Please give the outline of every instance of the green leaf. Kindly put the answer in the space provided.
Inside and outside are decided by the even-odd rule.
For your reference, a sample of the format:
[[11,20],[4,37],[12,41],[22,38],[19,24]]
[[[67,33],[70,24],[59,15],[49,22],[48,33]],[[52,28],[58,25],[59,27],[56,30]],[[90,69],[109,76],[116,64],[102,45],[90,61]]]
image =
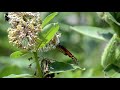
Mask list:
[[43,28],[43,30],[40,34],[39,32],[39,37],[42,41],[40,44],[39,48],[40,48],[44,47],[48,42],[49,44],[49,42],[54,36],[58,31],[59,29],[59,24],[57,23],[51,23],[53,24],[49,24]]
[[[32,74],[35,72],[30,70],[32,69],[29,69],[28,67],[32,60],[30,61],[26,59],[28,58],[24,59],[26,58],[15,58],[17,59],[13,58],[5,57],[0,57],[0,65],[1,63],[0,67],[1,65],[0,70],[0,78],[5,77],[3,76],[7,76],[11,74],[16,74],[17,75],[25,73],[24,74],[26,73],[27,74]],[[34,63],[32,66],[33,67],[35,67]]]
[[42,28],[44,28],[46,24],[47,25],[58,13],[59,12],[55,12],[47,16],[44,20],[42,24]]
[[113,77],[111,78],[116,77],[120,76],[120,68],[113,64],[111,64],[107,66],[104,70],[105,76],[109,77]]
[[111,38],[112,36],[112,35],[111,31],[109,31],[105,29],[97,27],[87,26],[73,26],[75,27],[70,27],[71,29],[85,35],[95,38],[102,40],[107,40]]
[[65,30],[63,31],[69,32],[70,28],[70,26],[66,24],[62,23],[59,23],[60,27],[61,30]]
[[15,74],[11,74],[11,75],[3,77],[4,78],[32,78],[33,76],[29,74],[21,74],[17,75]]
[[105,12],[105,13],[108,17],[110,19],[115,23],[120,26],[120,24],[109,12]]
[[116,59],[115,56],[115,52],[118,40],[118,38],[116,34],[115,33],[109,42],[106,46],[102,55],[101,61],[101,65],[104,67],[105,67],[110,64],[113,64],[114,63]]
[[113,12],[98,12],[98,16],[100,16],[100,18],[104,20],[108,23],[109,23],[110,25],[111,21],[115,23],[120,26],[120,24],[117,20],[119,19],[119,13]]
[[13,52],[10,56],[10,58],[18,58],[22,56],[28,52],[22,51],[15,51],[17,52]]
[[119,67],[120,67],[120,49],[119,42],[120,44],[120,39],[115,33],[113,36],[105,48],[105,49],[102,55],[101,61],[101,65],[104,67],[109,66],[107,65],[113,64]]
[[72,64],[62,63],[64,62],[56,62],[58,61],[51,63],[50,66],[50,72],[48,73],[57,73],[64,72],[70,70],[82,69],[80,67]]
[[74,70],[74,72],[70,71],[63,72],[58,74],[57,75],[56,73],[54,78],[80,78],[82,73],[83,72],[79,69],[75,69],[77,70]]

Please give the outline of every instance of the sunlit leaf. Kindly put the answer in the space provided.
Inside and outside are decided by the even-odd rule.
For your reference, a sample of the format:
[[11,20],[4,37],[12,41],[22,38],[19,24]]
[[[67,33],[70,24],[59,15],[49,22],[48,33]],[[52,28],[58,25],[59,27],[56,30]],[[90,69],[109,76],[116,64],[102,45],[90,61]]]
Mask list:
[[11,74],[11,75],[3,77],[4,78],[32,78],[33,76],[29,74],[21,74],[17,75],[15,74]]
[[42,24],[42,28],[44,28],[46,24],[47,25],[58,13],[59,12],[55,12],[47,16],[44,20]]
[[69,28],[71,28],[71,29],[80,33],[84,35],[85,35],[95,38],[102,40],[107,40],[111,38],[112,36],[112,35],[111,31],[109,31],[105,29],[97,27],[87,26],[74,26]]
[[13,52],[10,56],[10,58],[18,58],[22,56],[28,52],[20,51],[15,51],[17,52]]
[[48,25],[44,27],[43,31],[39,34],[39,37],[42,41],[40,44],[39,48],[42,48],[43,47],[52,39],[59,29],[59,24],[57,23],[51,23],[53,24],[48,24]]

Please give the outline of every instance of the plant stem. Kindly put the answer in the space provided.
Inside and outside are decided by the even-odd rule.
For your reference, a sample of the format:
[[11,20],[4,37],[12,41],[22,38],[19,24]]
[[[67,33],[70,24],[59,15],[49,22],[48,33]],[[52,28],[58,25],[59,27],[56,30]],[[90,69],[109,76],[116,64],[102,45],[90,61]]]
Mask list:
[[114,22],[110,20],[108,20],[109,25],[111,26],[118,36],[119,38],[120,36],[120,26],[118,25]]
[[[106,21],[113,29],[119,38],[120,38],[120,25],[118,23],[120,22],[117,22],[117,21],[114,14],[116,13],[112,13],[112,14],[109,12],[97,12],[98,16],[102,19]],[[118,15],[120,14],[118,13],[117,13]]]
[[35,60],[38,73],[38,75],[41,79],[43,76],[42,71],[40,67],[38,59],[37,52],[33,52]]

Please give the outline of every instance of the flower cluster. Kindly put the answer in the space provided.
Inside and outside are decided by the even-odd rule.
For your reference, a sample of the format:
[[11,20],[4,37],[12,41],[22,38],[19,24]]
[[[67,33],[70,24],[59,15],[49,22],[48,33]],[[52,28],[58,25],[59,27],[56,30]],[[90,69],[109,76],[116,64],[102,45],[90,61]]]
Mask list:
[[39,13],[35,12],[10,12],[8,13],[9,23],[12,26],[8,29],[8,33],[9,43],[12,43],[13,45],[18,47],[19,48],[25,49],[28,50],[34,50],[37,44],[38,44],[37,41],[38,40],[40,39],[37,36],[38,33],[41,32],[41,22],[40,18]]
[[[40,18],[40,13],[38,12],[8,12],[9,23],[11,26],[12,27],[8,28],[8,33],[9,43],[11,43],[14,45],[12,46],[17,46],[19,48],[27,50],[34,51],[38,48],[40,42],[40,38],[37,36],[39,32],[40,33],[42,31],[42,27],[41,26],[42,22]],[[59,42],[59,38],[61,35],[60,33],[56,33],[53,39],[44,47],[39,49],[39,51],[40,51],[44,52],[52,49],[56,47],[60,41]]]

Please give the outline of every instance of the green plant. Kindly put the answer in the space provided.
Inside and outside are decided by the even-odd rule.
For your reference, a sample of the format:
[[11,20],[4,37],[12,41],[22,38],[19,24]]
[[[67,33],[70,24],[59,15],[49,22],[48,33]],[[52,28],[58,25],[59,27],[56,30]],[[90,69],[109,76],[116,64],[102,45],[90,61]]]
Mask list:
[[[29,74],[21,74],[17,75],[13,74],[5,77],[41,77],[39,78],[49,77],[53,74],[69,71],[79,69],[81,69],[80,66],[79,66],[72,64],[61,62],[56,61],[49,58],[42,58],[41,54],[48,51],[52,49],[55,49],[58,44],[60,43],[59,39],[60,35],[58,32],[59,28],[59,24],[57,23],[49,23],[58,13],[56,12],[52,13],[49,15],[42,21],[39,15],[39,13],[25,12],[9,12],[8,15],[10,25],[11,25],[8,30],[8,34],[9,42],[15,46],[15,47],[19,48],[19,51],[16,51],[11,54],[10,57],[13,58],[27,57],[29,60],[33,58],[34,58],[34,62],[36,63],[35,67],[36,67],[35,75]],[[30,64],[30,68],[31,66],[33,64]]]
[[[28,77],[33,78],[33,77],[37,78],[41,77],[42,78],[53,78],[51,77],[60,78],[77,78],[82,77],[87,78],[87,77],[91,78],[98,77],[120,77],[120,64],[119,59],[120,45],[119,47],[120,41],[120,35],[119,31],[120,21],[120,16],[119,12],[96,12],[98,13],[90,12],[58,12],[60,13],[55,12],[51,13],[52,12],[41,12],[39,17],[38,11],[34,13],[30,12],[26,13],[27,12],[20,12],[24,17],[22,22],[21,17],[17,16],[17,17],[13,15],[16,20],[20,21],[22,24],[12,23],[13,20],[10,19],[10,14],[15,12],[9,12],[8,16],[7,21],[4,21],[4,13],[0,11],[0,51],[3,53],[0,53],[0,77],[11,78],[26,78]],[[21,31],[19,34],[19,30],[23,30],[24,27],[30,32],[25,31]],[[78,59],[77,65],[73,64],[72,58],[76,62]],[[81,67],[85,67],[85,70],[81,70]],[[9,26],[8,32],[6,31]],[[36,16],[33,18],[34,14]],[[31,39],[31,34],[33,36]],[[7,41],[9,37],[9,42]],[[28,26],[26,27],[26,23]],[[7,38],[7,34],[9,35]],[[33,34],[29,33],[32,32]],[[9,57],[10,54],[10,59]]]
[[110,77],[119,77],[120,75],[120,56],[119,58],[120,54],[120,44],[119,46],[120,42],[120,22],[119,24],[120,13],[118,12],[97,12],[98,16],[105,21],[111,26],[111,30],[108,29],[110,28],[104,28],[106,29],[102,28],[89,26],[72,26],[71,29],[85,35],[90,36],[94,38],[95,38],[106,41],[107,40],[109,40],[109,34],[113,35],[109,42],[108,41],[108,45],[106,46],[104,51],[102,55],[101,62],[102,67],[103,65],[105,75],[109,76]]

